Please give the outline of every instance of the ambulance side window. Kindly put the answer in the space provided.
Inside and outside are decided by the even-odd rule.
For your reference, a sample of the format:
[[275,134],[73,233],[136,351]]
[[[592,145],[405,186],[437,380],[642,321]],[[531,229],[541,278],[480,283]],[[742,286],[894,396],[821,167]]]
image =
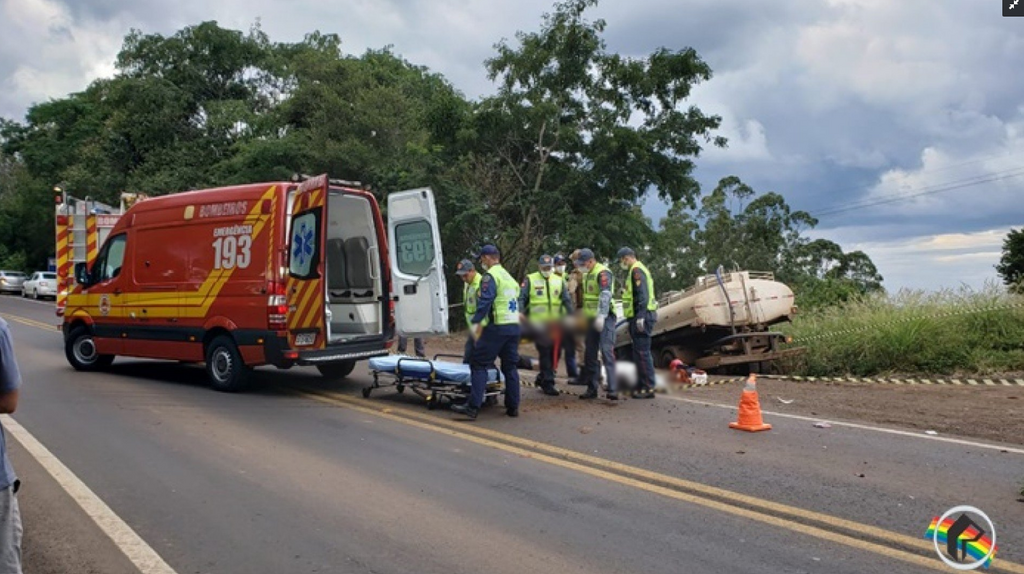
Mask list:
[[291,222],[289,253],[289,270],[292,277],[299,279],[314,279],[319,277],[318,269],[320,258],[320,232],[322,212],[321,208],[315,208],[295,215]]
[[126,242],[126,234],[121,234],[108,240],[99,256],[98,255],[93,273],[94,280],[93,283],[101,283],[111,280],[119,275],[124,261]]

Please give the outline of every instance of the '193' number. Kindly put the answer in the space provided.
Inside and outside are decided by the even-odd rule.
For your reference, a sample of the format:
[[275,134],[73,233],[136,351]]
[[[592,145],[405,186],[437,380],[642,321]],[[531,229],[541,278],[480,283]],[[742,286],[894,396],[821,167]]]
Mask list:
[[218,269],[247,268],[251,261],[251,250],[252,238],[248,235],[243,235],[239,236],[229,236],[216,239],[213,243],[215,254],[214,268]]

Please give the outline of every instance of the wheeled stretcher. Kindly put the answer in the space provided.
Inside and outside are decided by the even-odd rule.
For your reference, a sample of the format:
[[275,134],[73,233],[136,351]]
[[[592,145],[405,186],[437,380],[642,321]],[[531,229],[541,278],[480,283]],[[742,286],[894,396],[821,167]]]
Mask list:
[[[392,386],[401,394],[407,388],[427,400],[428,409],[433,410],[444,404],[461,403],[469,398],[471,390],[471,377],[469,365],[461,363],[462,357],[455,355],[437,354],[432,360],[401,355],[392,355],[370,358],[369,363],[374,383],[362,389],[363,396],[368,398],[374,389]],[[504,384],[500,371],[493,367],[488,370],[484,405],[497,405],[499,395],[504,394]],[[440,358],[453,358],[460,362],[441,361]]]

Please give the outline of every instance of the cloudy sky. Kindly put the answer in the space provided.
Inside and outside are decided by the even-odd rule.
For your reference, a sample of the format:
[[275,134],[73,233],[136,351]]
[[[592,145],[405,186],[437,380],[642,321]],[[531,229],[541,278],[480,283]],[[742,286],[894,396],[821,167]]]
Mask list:
[[[791,204],[821,218],[813,234],[868,253],[880,267],[887,289],[977,286],[996,278],[993,268],[1008,229],[1024,223],[1024,18],[1002,18],[1000,0],[773,0],[769,2],[728,2],[721,0],[606,0],[593,14],[606,19],[609,48],[628,55],[643,55],[660,46],[696,48],[715,70],[715,78],[698,89],[693,100],[706,111],[722,115],[729,148],[708,150],[699,161],[699,177],[707,190],[722,176],[736,174],[758,190],[782,192]],[[0,116],[20,119],[31,103],[82,89],[92,79],[113,74],[113,59],[130,28],[169,34],[186,25],[214,19],[223,26],[246,29],[257,20],[274,41],[295,41],[313,29],[338,33],[351,53],[390,44],[407,59],[441,72],[470,97],[492,91],[481,66],[496,41],[521,29],[535,29],[551,0],[176,0],[0,0]],[[657,221],[666,208],[652,201],[645,209]]]

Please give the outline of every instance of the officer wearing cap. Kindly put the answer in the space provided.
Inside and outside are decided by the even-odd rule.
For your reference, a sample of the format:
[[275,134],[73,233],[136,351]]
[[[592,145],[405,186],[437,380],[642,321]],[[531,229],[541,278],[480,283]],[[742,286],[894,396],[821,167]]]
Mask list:
[[474,340],[472,330],[472,319],[477,310],[477,303],[479,296],[482,277],[476,270],[472,262],[468,259],[464,259],[457,264],[456,273],[464,283],[463,300],[466,325],[469,330],[464,350],[463,363],[470,364],[472,352],[474,347]]
[[[571,314],[567,318],[561,332],[561,339],[557,343],[557,352],[555,358],[555,370],[560,356],[564,350],[566,368],[566,372],[572,384],[579,376],[577,360],[577,343],[575,319]],[[554,256],[554,273],[565,281],[567,292],[574,309],[580,308],[580,302],[577,298],[579,282],[576,273],[566,274],[567,259],[561,252]]]
[[[614,343],[615,336],[616,318],[612,305],[612,296],[614,285],[614,274],[604,265],[597,262],[592,250],[585,248],[580,250],[574,264],[583,274],[583,312],[588,321],[585,349],[585,361],[582,378],[588,385],[588,390],[578,398],[583,399],[597,399],[600,376],[600,363],[604,364],[608,386],[607,399],[618,400],[615,370]],[[600,362],[598,356],[600,351]]]
[[627,284],[622,297],[623,314],[628,320],[633,352],[638,374],[638,384],[631,396],[635,398],[654,398],[655,380],[653,357],[651,351],[651,336],[657,317],[657,303],[652,276],[644,264],[638,261],[633,250],[627,246],[619,250],[617,255],[622,269],[628,271]]
[[475,343],[470,361],[472,390],[470,398],[465,404],[452,406],[452,411],[466,416],[474,421],[483,402],[487,384],[487,371],[498,357],[501,361],[500,367],[505,380],[505,399],[506,415],[517,418],[520,395],[520,382],[517,368],[520,333],[520,319],[518,299],[520,284],[500,265],[500,253],[494,245],[485,245],[481,250],[479,260],[485,272],[481,279],[479,296],[476,302],[476,311],[470,320],[470,327]]
[[569,293],[561,276],[554,274],[554,260],[550,255],[545,254],[538,259],[538,271],[530,274],[521,284],[519,303],[524,322],[528,322],[537,350],[540,362],[540,374],[538,383],[545,394],[557,396],[559,393],[555,387],[555,374],[554,367],[557,342],[560,338],[559,329],[561,320],[567,315],[572,315],[573,308]]

